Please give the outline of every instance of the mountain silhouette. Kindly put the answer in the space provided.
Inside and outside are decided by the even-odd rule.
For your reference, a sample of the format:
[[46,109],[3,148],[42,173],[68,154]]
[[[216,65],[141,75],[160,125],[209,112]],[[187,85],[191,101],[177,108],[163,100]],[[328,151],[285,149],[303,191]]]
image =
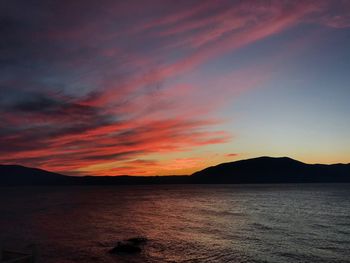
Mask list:
[[259,157],[257,158],[249,159],[226,163],[206,168],[189,176],[85,176],[68,176],[39,169],[26,167],[17,165],[0,165],[0,185],[93,185],[158,184],[225,184],[252,183],[256,184],[267,183],[322,183],[345,182],[350,182],[350,164],[334,164],[330,165],[320,164],[308,164],[286,157]]
[[350,182],[350,164],[334,164],[330,165],[320,164],[308,164],[286,157],[259,157],[257,158],[249,159],[226,163],[221,164],[207,168],[193,174],[192,176],[196,177],[196,181],[203,183],[297,183],[320,182]]
[[34,168],[30,168],[18,165],[0,165],[0,185],[39,185],[56,184],[60,184],[65,182],[69,183],[69,176],[62,175],[57,173],[45,171],[45,170]]

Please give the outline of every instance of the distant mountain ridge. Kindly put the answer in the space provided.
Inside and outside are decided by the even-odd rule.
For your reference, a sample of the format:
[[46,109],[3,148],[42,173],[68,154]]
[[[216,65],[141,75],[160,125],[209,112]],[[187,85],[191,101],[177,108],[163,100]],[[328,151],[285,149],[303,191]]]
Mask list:
[[107,185],[130,184],[227,184],[252,183],[256,184],[267,183],[320,183],[343,182],[350,182],[350,164],[334,164],[330,165],[322,164],[308,164],[286,157],[260,157],[220,164],[215,166],[209,167],[195,173],[190,176],[86,176],[80,177],[68,176],[39,169],[26,167],[17,165],[0,165],[0,185]]
[[0,165],[0,186],[10,186],[33,185],[111,185],[142,184],[180,184],[187,183],[188,176],[132,176],[125,175],[119,176],[69,176],[47,171],[40,169],[27,167],[19,165]]

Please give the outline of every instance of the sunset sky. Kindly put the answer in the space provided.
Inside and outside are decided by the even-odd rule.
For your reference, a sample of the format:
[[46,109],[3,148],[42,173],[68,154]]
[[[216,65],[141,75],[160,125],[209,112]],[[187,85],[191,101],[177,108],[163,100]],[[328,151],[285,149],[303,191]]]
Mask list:
[[288,156],[309,163],[350,163],[350,0],[283,1],[183,0],[111,1],[61,0],[57,1],[1,0],[0,7],[0,163],[30,166],[71,175],[153,175],[188,174],[214,164],[260,156]]

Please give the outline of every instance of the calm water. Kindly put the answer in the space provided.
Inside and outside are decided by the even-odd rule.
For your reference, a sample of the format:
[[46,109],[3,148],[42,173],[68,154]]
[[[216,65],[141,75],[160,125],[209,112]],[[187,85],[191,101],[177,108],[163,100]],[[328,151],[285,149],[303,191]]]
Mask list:
[[[0,239],[9,246],[19,246],[23,244],[36,243],[40,249],[41,261],[45,263],[92,262],[350,262],[350,185],[298,185],[224,186],[218,185],[172,186],[82,187],[44,187],[0,188]],[[113,256],[106,252],[119,240],[134,236],[147,236],[150,240],[144,248],[144,253],[137,256]]]

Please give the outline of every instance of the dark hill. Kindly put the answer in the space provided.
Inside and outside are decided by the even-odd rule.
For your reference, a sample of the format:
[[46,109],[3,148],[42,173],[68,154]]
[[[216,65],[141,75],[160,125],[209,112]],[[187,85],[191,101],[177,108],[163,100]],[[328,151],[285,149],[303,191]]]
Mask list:
[[58,184],[69,183],[69,179],[70,177],[55,173],[35,168],[30,168],[18,165],[0,165],[0,185],[37,185]]
[[220,164],[216,166],[209,167],[193,174],[192,176],[196,178],[196,181],[203,183],[297,183],[320,182],[350,182],[350,164],[334,164],[330,165],[320,164],[308,164],[286,157],[272,158],[274,157],[261,157],[251,159],[243,160],[227,163]]

